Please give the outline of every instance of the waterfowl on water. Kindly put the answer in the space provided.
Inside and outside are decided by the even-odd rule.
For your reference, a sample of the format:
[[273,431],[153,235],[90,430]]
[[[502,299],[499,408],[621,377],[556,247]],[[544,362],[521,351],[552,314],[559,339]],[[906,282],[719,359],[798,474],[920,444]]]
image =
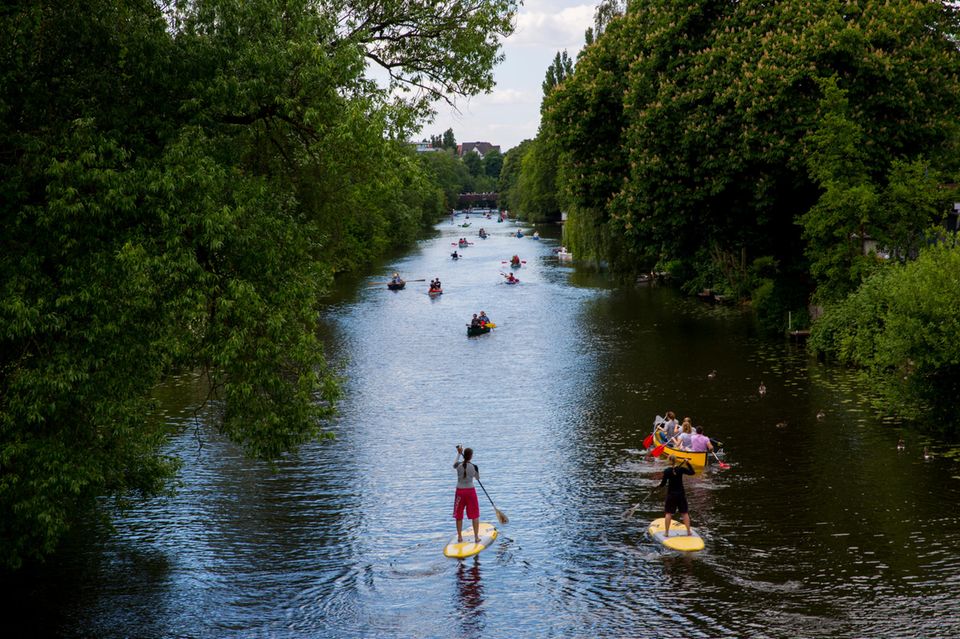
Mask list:
[[786,420],[780,420],[776,425],[777,428],[783,428],[787,427],[788,423]]
[[901,451],[905,449],[905,443],[902,437],[898,439],[897,446],[897,451]]
[[761,397],[766,395],[767,390],[763,382],[761,380],[758,390],[758,392]]
[[929,460],[933,458],[933,455],[929,452],[927,447],[924,447],[923,456],[924,460]]
[[826,414],[821,408],[816,415],[816,419],[821,422],[826,416]]
[[708,379],[712,380],[716,378],[717,373],[716,370],[713,370],[707,375]]

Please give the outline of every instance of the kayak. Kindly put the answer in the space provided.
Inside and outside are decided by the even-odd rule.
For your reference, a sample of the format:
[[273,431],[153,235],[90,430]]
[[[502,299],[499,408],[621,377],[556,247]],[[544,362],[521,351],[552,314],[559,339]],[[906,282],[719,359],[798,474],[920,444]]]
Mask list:
[[491,332],[491,327],[489,325],[480,327],[474,327],[467,325],[467,333],[468,337],[477,336]]
[[398,283],[393,283],[391,282],[386,285],[389,290],[402,290],[405,286],[405,281],[401,281]]
[[506,278],[505,283],[509,285],[514,285],[520,283],[520,279],[509,280],[511,279],[507,279]]
[[511,268],[521,268],[522,266],[523,265],[519,262],[515,262],[517,263],[512,263],[510,264]]
[[443,293],[442,289],[432,289],[428,291],[428,295],[432,297],[436,297],[440,295]]

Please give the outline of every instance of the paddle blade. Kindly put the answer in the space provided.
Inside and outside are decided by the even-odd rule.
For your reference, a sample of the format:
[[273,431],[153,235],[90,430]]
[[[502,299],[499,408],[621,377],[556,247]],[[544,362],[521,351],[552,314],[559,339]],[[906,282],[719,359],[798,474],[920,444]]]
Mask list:
[[652,443],[653,439],[653,434],[649,434],[643,441],[643,445],[644,449],[646,449],[650,447]]
[[491,328],[496,328],[497,325],[495,323],[489,322],[486,325]]
[[665,444],[660,444],[651,451],[651,455],[654,457],[658,457],[662,454],[665,447]]
[[624,520],[630,519],[634,513],[641,504],[637,503],[626,510],[620,517]]
[[506,514],[499,510],[500,509],[495,509],[496,514],[498,521],[502,524],[509,524],[509,519]]

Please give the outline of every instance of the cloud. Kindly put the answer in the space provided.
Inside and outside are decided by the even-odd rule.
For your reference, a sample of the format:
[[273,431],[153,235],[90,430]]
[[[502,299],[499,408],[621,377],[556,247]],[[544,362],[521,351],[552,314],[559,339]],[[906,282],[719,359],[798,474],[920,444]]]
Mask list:
[[521,90],[506,88],[496,88],[492,94],[486,94],[474,97],[470,102],[474,104],[495,105],[506,105],[529,104],[535,101],[539,102],[539,93],[535,94],[530,91]]
[[527,2],[518,15],[516,31],[504,43],[508,45],[528,47],[546,47],[554,50],[564,48],[577,51],[584,43],[584,33],[587,27],[592,26],[595,8],[592,4],[579,4],[567,7],[558,11],[553,3],[545,2]]

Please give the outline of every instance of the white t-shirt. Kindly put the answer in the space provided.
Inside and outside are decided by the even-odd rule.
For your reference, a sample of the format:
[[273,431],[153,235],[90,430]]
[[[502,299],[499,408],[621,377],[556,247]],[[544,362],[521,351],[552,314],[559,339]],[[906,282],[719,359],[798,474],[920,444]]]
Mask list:
[[[454,467],[457,471],[458,480],[457,485],[457,489],[466,488],[474,488],[473,479],[479,477],[477,467],[471,462],[461,462],[459,461],[454,464]],[[461,467],[465,465],[467,470],[462,472]]]

